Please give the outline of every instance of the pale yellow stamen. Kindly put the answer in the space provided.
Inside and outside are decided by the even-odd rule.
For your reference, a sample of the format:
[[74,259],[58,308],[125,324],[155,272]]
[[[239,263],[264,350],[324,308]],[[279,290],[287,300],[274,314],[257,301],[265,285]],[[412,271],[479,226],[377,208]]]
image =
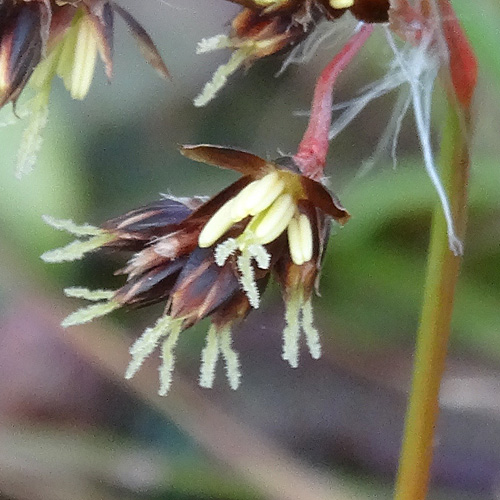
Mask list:
[[218,334],[215,326],[211,325],[207,333],[206,344],[202,352],[201,359],[201,364],[199,382],[199,386],[207,388],[212,388],[214,379],[216,367],[219,355],[219,345]]
[[233,222],[238,222],[250,215],[254,215],[267,209],[283,191],[285,187],[285,182],[281,180],[277,172],[272,172],[261,179],[253,182],[247,186],[233,199],[232,210],[232,216]]
[[87,95],[94,73],[98,50],[98,35],[89,16],[83,15],[70,29],[63,42],[63,46],[57,68],[57,72],[63,80],[67,89],[71,94],[72,98],[81,100]]
[[231,215],[232,222],[236,222],[240,221],[249,215],[248,210],[246,206],[246,202],[253,199],[253,197],[258,195],[259,191],[259,183],[262,181],[254,181],[249,184],[233,199]]
[[299,222],[300,236],[302,256],[304,262],[308,262],[312,258],[313,254],[313,234],[311,224],[309,218],[305,214],[301,214],[299,218]]
[[256,226],[254,230],[257,241],[261,244],[266,244],[276,239],[287,227],[294,214],[295,208],[295,204],[291,195],[286,193],[279,196],[276,200],[270,207]]
[[330,0],[329,2],[332,8],[341,9],[345,8],[349,8],[353,6],[355,2],[355,0]]
[[201,248],[205,248],[214,244],[223,234],[227,232],[233,224],[233,221],[231,217],[233,199],[224,204],[210,219],[204,227],[199,235],[198,244]]
[[293,262],[297,265],[302,265],[304,261],[303,259],[300,238],[300,231],[298,219],[294,217],[290,222],[287,229],[288,241],[290,253]]
[[285,183],[279,176],[278,172],[272,172],[264,177],[259,181],[257,181],[257,188],[253,194],[255,196],[246,198],[244,203],[248,214],[255,215],[269,207],[283,191],[285,187]]
[[291,220],[288,226],[288,240],[291,257],[293,262],[297,265],[301,265],[311,260],[313,253],[313,240],[311,224],[308,217],[301,213],[298,217],[296,216]]

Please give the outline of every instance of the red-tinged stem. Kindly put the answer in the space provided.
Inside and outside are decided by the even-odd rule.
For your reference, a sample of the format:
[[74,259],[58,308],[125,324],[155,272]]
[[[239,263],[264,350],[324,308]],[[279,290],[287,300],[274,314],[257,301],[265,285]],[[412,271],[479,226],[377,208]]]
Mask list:
[[473,95],[476,87],[478,74],[478,64],[475,54],[465,33],[457,17],[449,0],[439,0],[439,7],[442,19],[442,29],[449,53],[449,67],[451,80],[454,90],[455,95],[459,103],[465,111],[470,108]]
[[331,123],[332,109],[332,94],[334,85],[338,77],[356,55],[372,33],[374,26],[369,24],[364,24],[351,38],[342,49],[323,70],[316,84],[309,123],[294,159],[303,174],[313,179],[318,179],[322,177],[329,145],[329,140],[328,136]]

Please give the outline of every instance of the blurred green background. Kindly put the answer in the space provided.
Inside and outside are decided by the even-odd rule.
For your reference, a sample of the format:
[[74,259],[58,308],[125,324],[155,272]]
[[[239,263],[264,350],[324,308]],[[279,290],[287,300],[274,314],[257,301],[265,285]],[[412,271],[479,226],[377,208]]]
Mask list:
[[[111,276],[118,263],[98,255],[76,263],[53,266],[43,264],[38,255],[70,240],[41,222],[42,214],[96,224],[169,193],[180,196],[214,194],[236,177],[232,174],[189,161],[177,153],[177,144],[205,142],[239,147],[269,158],[295,151],[308,120],[294,112],[308,110],[316,76],[332,54],[325,43],[307,64],[290,66],[278,79],[274,76],[283,61],[279,56],[257,63],[245,75],[241,71],[206,109],[194,109],[191,101],[217,66],[229,56],[226,52],[195,56],[196,41],[227,30],[227,23],[239,8],[222,0],[121,1],[151,33],[174,78],[163,83],[143,60],[121,22],[117,27],[114,81],[108,85],[100,67],[87,100],[72,102],[59,81],[54,85],[49,120],[35,172],[19,181],[14,176],[15,156],[25,122],[0,128],[0,229],[2,236],[0,250],[0,499],[300,499],[389,498],[397,460],[422,291],[431,212],[438,199],[423,168],[411,115],[404,120],[395,170],[388,152],[381,155],[366,175],[357,175],[375,150],[397,96],[392,94],[372,104],[332,143],[327,171],[331,186],[354,217],[332,235],[315,309],[325,354],[317,363],[304,351],[299,368],[293,371],[281,358],[282,303],[276,286],[269,289],[261,309],[251,314],[234,338],[242,361],[243,383],[237,392],[230,391],[220,371],[213,391],[196,388],[205,323],[182,336],[172,394],[163,400],[156,395],[156,356],[132,388],[123,378],[129,344],[144,327],[154,322],[160,308],[118,314],[90,326],[62,332],[58,325],[66,313],[81,304],[62,295],[63,286],[110,287],[120,282]],[[480,66],[470,187],[470,215],[464,262],[458,291],[448,367],[443,384],[431,498],[497,499],[500,494],[500,145],[500,6],[496,0],[452,1],[477,52]],[[382,35],[376,34],[340,81],[334,97],[337,103],[352,98],[361,87],[383,74],[391,57]],[[441,96],[434,103],[435,145],[442,123]],[[0,121],[13,117],[10,108],[0,112]]]

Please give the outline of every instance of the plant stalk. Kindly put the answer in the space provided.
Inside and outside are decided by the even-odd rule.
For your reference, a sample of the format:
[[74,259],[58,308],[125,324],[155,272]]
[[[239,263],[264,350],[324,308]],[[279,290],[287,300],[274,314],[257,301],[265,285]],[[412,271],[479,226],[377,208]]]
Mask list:
[[[458,278],[461,258],[454,255],[449,248],[445,219],[438,205],[433,214],[424,297],[417,340],[412,384],[407,412],[402,446],[394,496],[395,500],[425,500],[428,490],[436,426],[439,413],[439,391],[446,360],[456,285]],[[447,117],[442,139],[440,159],[442,179],[449,197],[458,236],[463,240],[466,226],[467,189],[470,163],[466,132],[463,127],[464,118],[457,110],[456,104],[449,99]]]

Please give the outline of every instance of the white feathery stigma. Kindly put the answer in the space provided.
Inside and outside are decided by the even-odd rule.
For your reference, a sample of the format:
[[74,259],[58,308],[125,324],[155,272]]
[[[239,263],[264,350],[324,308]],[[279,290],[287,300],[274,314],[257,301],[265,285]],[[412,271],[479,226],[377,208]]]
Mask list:
[[231,330],[229,326],[225,326],[219,333],[219,348],[225,362],[226,374],[230,386],[234,391],[239,387],[241,375],[239,358],[237,353],[232,349],[232,341]]
[[202,352],[199,385],[206,388],[211,388],[213,384],[217,362],[220,354],[224,358],[226,374],[230,386],[233,390],[237,389],[240,383],[240,365],[238,355],[232,348],[231,331],[230,326],[226,326],[219,329],[213,323],[208,330],[205,347]]
[[206,343],[201,355],[201,363],[199,381],[199,386],[206,388],[212,388],[215,376],[215,372],[220,350],[218,334],[215,325],[212,324],[207,332]]
[[171,325],[170,333],[163,342],[161,348],[161,353],[162,363],[159,368],[160,386],[158,393],[161,397],[167,395],[171,385],[172,379],[172,374],[175,362],[175,357],[173,351],[177,343],[180,333],[182,330],[182,320],[174,320]]
[[283,349],[282,358],[288,362],[294,368],[298,367],[300,331],[304,332],[309,351],[313,359],[319,359],[321,355],[321,348],[319,334],[313,323],[313,317],[311,299],[304,299],[304,295],[303,290],[298,289],[287,300],[285,306],[285,320],[286,324],[283,333]]
[[121,304],[112,300],[101,302],[99,302],[78,310],[68,316],[62,321],[61,326],[66,327],[84,324],[89,322],[98,317],[101,317],[121,307]]
[[126,372],[125,377],[127,379],[131,379],[142,365],[144,361],[154,350],[162,337],[168,335],[171,329],[173,321],[170,316],[166,315],[159,318],[154,326],[146,329],[143,333],[134,343],[129,350],[132,357]]

